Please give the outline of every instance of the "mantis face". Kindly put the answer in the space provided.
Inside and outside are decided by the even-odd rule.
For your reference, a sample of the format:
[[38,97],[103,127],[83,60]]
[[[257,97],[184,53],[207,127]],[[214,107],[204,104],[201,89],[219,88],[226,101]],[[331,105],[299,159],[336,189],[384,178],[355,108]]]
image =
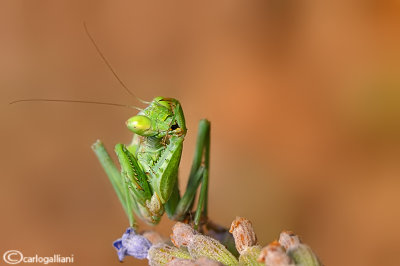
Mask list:
[[179,101],[171,98],[157,97],[152,100],[152,101],[148,107],[143,110],[137,115],[130,118],[125,122],[129,130],[140,136],[161,138],[167,135],[172,136],[180,136],[185,135],[187,131],[183,114]]

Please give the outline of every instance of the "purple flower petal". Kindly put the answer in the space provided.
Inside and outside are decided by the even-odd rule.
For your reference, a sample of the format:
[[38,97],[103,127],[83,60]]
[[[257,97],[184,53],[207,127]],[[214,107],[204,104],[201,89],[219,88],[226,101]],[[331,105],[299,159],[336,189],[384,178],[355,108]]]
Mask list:
[[120,262],[127,256],[132,256],[138,259],[143,259],[147,258],[148,251],[152,245],[150,241],[141,235],[135,233],[133,228],[129,227],[120,239],[116,240],[113,244],[117,251]]

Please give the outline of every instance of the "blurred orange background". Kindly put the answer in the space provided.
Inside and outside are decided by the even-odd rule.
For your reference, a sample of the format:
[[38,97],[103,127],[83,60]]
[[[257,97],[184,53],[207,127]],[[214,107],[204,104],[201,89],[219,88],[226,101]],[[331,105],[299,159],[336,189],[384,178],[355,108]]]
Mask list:
[[[92,105],[56,103],[24,103],[9,105],[10,100],[37,98],[105,101],[143,106],[124,91],[102,61],[83,30],[83,20],[119,75],[136,95],[146,100],[159,96],[173,97],[180,100],[184,108],[188,129],[180,172],[181,186],[185,185],[192,158],[198,121],[205,117],[212,121],[210,199],[210,219],[227,227],[237,215],[252,219],[260,244],[264,245],[278,237],[281,230],[291,229],[312,247],[326,265],[399,265],[400,181],[400,1],[305,1],[283,0],[253,1],[75,1],[4,1],[0,3],[1,170],[0,189],[0,253],[16,248],[26,255],[51,256],[55,253],[67,256],[74,253],[75,265],[120,265],[111,242],[121,236],[128,223],[110,184],[90,148],[95,139],[101,139],[111,151],[115,143],[129,143],[132,134],[125,128],[124,121],[134,114],[130,109]],[[168,237],[172,223],[165,216],[156,230]],[[126,264],[143,265],[147,263],[128,258]]]

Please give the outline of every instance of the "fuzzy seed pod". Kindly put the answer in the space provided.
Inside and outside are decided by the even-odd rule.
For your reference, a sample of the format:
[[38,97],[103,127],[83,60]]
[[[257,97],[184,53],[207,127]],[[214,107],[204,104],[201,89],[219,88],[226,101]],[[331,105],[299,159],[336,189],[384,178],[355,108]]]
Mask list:
[[282,231],[280,235],[279,240],[280,245],[284,247],[287,250],[300,244],[301,242],[299,237],[291,231]]
[[279,241],[286,249],[288,255],[297,265],[308,266],[320,266],[322,265],[318,258],[315,254],[310,247],[304,244],[300,241],[299,237],[292,232],[288,231],[283,231],[280,235]]
[[148,253],[148,255],[149,265],[154,266],[164,265],[170,262],[175,259],[179,258],[180,259],[192,259],[192,258],[188,252],[184,250],[171,246],[166,245],[168,244],[160,243],[162,244],[153,245],[150,249]]
[[172,230],[173,232],[171,236],[171,240],[176,247],[187,246],[188,244],[196,233],[196,231],[190,226],[184,223],[178,222],[173,226]]
[[166,264],[164,265],[167,266],[194,266],[196,265],[194,260],[188,259],[174,259],[172,260]]
[[236,248],[234,238],[227,228],[221,226],[213,223],[209,221],[204,229],[206,230],[202,233],[217,240],[225,246],[236,258],[239,257],[239,253]]
[[212,260],[208,258],[202,257],[203,258],[199,258],[195,261],[196,265],[197,266],[223,266],[223,264],[219,262]]
[[248,247],[245,249],[243,251],[240,255],[239,259],[239,263],[240,265],[253,266],[260,266],[265,265],[262,263],[257,261],[261,251],[261,247],[259,246],[251,246],[253,247]]
[[277,241],[275,241],[270,244],[262,249],[260,255],[258,259],[259,262],[264,262],[266,266],[294,266],[291,261],[290,257],[286,254],[284,250]]
[[193,236],[193,239],[189,242],[187,246],[188,250],[192,257],[197,258],[206,257],[213,260],[218,261],[226,265],[237,265],[238,263],[237,259],[226,249],[226,247],[216,240],[210,237],[198,234]]
[[220,263],[213,260],[208,259],[203,257],[196,260],[180,259],[175,259],[165,265],[167,266],[222,266],[224,265]]
[[321,262],[319,260],[310,247],[304,244],[300,244],[295,248],[288,250],[287,254],[289,255],[296,264],[296,265],[309,266],[322,266]]
[[205,257],[222,263],[226,265],[237,265],[238,261],[221,243],[214,239],[210,237],[199,234],[188,225],[183,223],[178,222],[174,225],[173,230],[171,237],[171,241],[172,241],[176,247],[186,246],[191,256],[196,259],[198,258]]
[[241,217],[236,217],[236,219],[232,222],[229,233],[230,232],[232,233],[235,240],[236,249],[237,249],[240,254],[248,247],[249,247],[253,246],[257,244],[257,239],[252,224],[248,219]]

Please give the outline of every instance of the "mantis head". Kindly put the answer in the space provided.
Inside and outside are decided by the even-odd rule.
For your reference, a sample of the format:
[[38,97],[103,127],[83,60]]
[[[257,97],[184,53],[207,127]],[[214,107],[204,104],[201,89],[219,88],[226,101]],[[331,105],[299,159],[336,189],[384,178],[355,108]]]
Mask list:
[[165,137],[166,135],[177,136],[181,136],[186,134],[186,127],[182,109],[179,102],[176,99],[160,97],[155,97],[146,109],[143,110],[137,115],[130,118],[126,121],[127,128],[138,135],[150,137],[148,136]]

